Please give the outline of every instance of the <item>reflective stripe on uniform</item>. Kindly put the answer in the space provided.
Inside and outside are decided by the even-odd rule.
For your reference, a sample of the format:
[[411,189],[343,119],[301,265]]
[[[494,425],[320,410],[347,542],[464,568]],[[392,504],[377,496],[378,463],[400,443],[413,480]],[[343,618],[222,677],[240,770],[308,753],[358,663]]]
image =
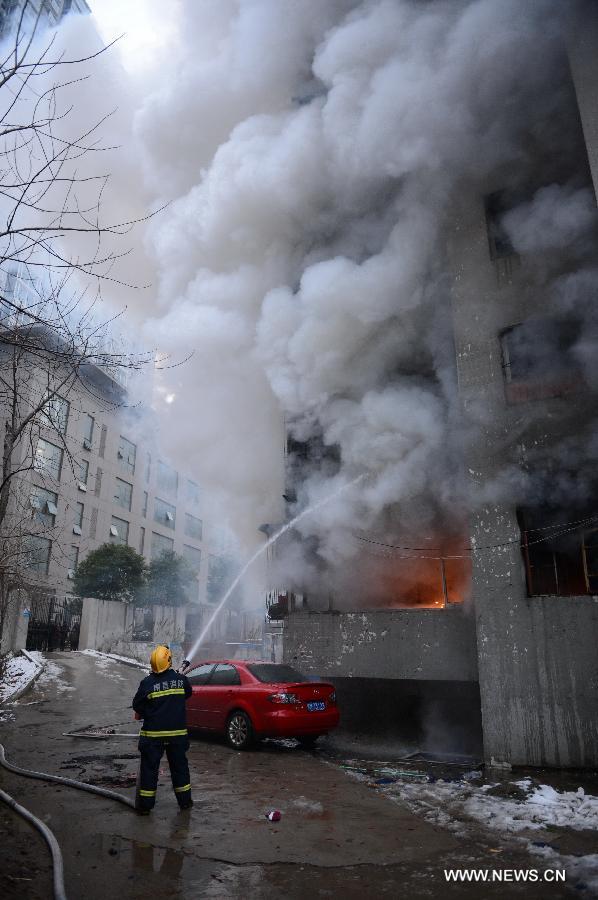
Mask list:
[[144,797],[152,797],[156,795],[157,791],[155,790],[149,790],[139,789],[138,794],[139,792],[139,796]]
[[142,729],[140,732],[141,736],[153,738],[162,738],[169,737],[184,736],[188,734],[186,727],[185,729],[177,730],[151,731]]
[[191,789],[191,784],[188,784],[181,787],[175,787],[174,789],[176,793],[184,792],[186,791],[190,791]]
[[176,689],[160,690],[153,691],[147,694],[147,699],[154,699],[163,697],[169,695],[184,695],[185,693],[184,688],[174,688]]

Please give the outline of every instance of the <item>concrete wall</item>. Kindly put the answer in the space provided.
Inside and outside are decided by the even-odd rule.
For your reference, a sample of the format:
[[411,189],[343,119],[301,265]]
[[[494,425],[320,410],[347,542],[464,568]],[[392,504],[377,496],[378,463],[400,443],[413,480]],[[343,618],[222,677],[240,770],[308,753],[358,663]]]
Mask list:
[[[479,679],[486,762],[577,767],[598,765],[597,715],[598,703],[598,671],[595,648],[598,642],[598,603],[589,597],[527,597],[524,568],[519,546],[520,534],[514,507],[506,503],[486,506],[471,516],[470,528],[473,553],[472,594],[476,615]],[[473,424],[476,437],[467,450],[466,461],[474,492],[501,493],[496,488],[504,471],[513,470],[525,460],[526,447],[548,447],[565,434],[573,434],[596,406],[596,399],[586,394],[510,406],[506,403],[499,339],[500,330],[543,310],[544,292],[534,283],[534,272],[541,271],[540,260],[512,259],[493,262],[489,256],[482,196],[463,198],[455,209],[454,227],[447,247],[453,278],[453,315],[460,395],[465,421]]]
[[22,592],[13,592],[7,603],[2,632],[0,636],[0,656],[10,652],[17,652],[26,647],[29,618],[23,614],[29,605],[26,595]]
[[306,673],[330,677],[368,677],[374,674],[380,678],[449,681],[477,681],[475,620],[461,608],[456,606],[442,610],[377,610],[341,613],[296,612],[285,620],[283,655],[285,661],[293,664]]
[[167,643],[175,656],[182,655],[182,647],[185,631],[186,607],[153,606],[154,629],[152,642],[133,641],[134,606],[119,602],[84,598],[79,643],[79,649],[94,649],[131,657],[145,662],[149,659],[149,655],[157,643]]

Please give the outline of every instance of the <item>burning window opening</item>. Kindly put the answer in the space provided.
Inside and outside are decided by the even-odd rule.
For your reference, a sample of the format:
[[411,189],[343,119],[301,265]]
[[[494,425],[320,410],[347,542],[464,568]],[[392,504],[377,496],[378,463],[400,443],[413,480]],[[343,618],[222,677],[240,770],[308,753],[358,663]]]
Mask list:
[[506,395],[508,403],[517,403],[563,396],[581,391],[587,387],[579,360],[576,356],[576,348],[582,333],[581,323],[575,319],[559,317],[544,317],[531,319],[504,330],[500,335]]

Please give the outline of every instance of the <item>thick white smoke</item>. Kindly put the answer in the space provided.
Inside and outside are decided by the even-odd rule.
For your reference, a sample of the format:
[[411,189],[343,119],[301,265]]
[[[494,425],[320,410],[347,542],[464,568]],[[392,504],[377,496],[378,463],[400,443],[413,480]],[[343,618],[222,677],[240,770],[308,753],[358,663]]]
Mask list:
[[[137,191],[167,208],[147,225],[144,248],[155,277],[155,290],[132,299],[148,340],[179,359],[193,349],[189,363],[162,376],[162,392],[175,398],[163,411],[173,457],[196,469],[221,500],[220,508],[249,547],[260,523],[282,520],[284,421],[300,441],[315,435],[340,448],[340,470],[326,479],[315,470],[302,487],[300,504],[311,502],[363,471],[370,476],[342,499],[301,524],[302,534],[319,538],[319,553],[333,568],[355,552],[352,530],[378,528],[430,536],[437,524],[460,518],[469,501],[461,477],[449,305],[442,237],[457,192],[480,190],[495,177],[508,182],[510,170],[530,170],[536,146],[549,142],[566,152],[569,140],[562,39],[567,11],[555,0],[441,0],[431,3],[402,0],[205,0],[169,4],[171,30],[144,87],[136,82],[130,92],[134,155],[145,182]],[[594,226],[594,199],[583,185],[551,184],[516,209],[504,223],[520,253],[581,245]]]

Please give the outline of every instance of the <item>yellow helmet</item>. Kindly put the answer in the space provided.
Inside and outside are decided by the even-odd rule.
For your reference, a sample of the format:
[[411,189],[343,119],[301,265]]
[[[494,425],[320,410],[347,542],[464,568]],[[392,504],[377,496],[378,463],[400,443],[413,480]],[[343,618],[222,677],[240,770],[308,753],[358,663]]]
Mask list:
[[164,645],[158,645],[151,654],[150,661],[152,671],[157,674],[161,673],[171,667],[172,661],[172,654],[168,647]]

